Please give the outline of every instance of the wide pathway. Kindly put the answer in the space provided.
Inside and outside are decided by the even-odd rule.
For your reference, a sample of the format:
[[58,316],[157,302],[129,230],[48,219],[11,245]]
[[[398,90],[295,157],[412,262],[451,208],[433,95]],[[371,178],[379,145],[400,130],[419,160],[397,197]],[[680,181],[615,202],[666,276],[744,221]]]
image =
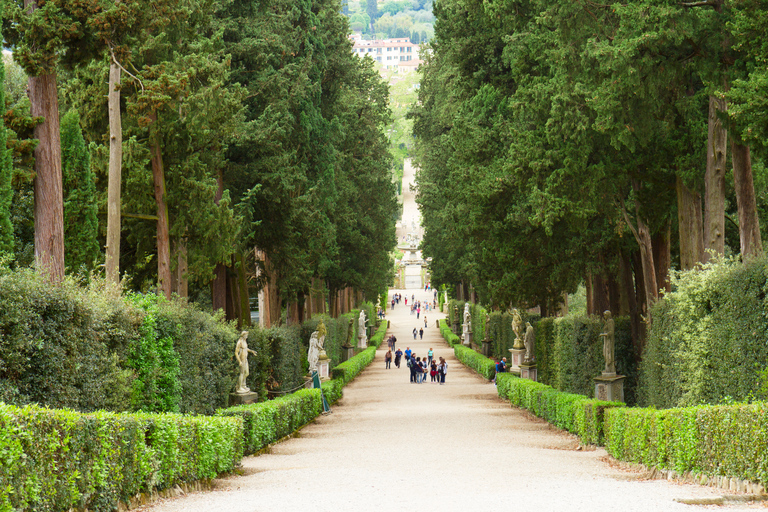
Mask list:
[[[427,510],[454,511],[509,510],[615,512],[688,511],[709,509],[678,503],[674,499],[718,496],[720,492],[709,488],[639,478],[640,474],[618,469],[603,449],[578,450],[578,439],[560,431],[499,399],[493,385],[458,363],[434,326],[439,314],[427,312],[428,325],[423,340],[414,340],[411,331],[425,324],[401,304],[386,313],[400,348],[411,347],[417,355],[425,355],[430,346],[450,363],[445,385],[409,383],[408,370],[403,363],[400,369],[384,367],[385,343],[377,353],[375,361],[344,389],[344,397],[326,414],[301,430],[300,435],[273,446],[268,454],[243,459],[243,476],[233,476],[215,481],[215,490],[162,501],[144,509],[156,512],[187,511],[252,512],[307,511],[402,511]],[[405,293],[426,301],[431,293],[409,290]]]

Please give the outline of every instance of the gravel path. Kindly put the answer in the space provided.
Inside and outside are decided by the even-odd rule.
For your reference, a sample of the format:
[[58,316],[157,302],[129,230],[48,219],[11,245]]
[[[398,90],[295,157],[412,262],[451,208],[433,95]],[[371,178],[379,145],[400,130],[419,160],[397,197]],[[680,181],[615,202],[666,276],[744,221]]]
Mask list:
[[[720,496],[721,492],[704,487],[641,479],[638,474],[616,468],[603,449],[579,451],[577,438],[558,430],[499,399],[493,385],[459,364],[434,325],[440,314],[427,313],[429,324],[423,340],[412,340],[412,328],[425,325],[401,304],[387,314],[400,348],[410,347],[420,356],[433,346],[436,355],[446,357],[450,365],[445,385],[409,383],[406,365],[386,370],[383,362],[386,344],[377,352],[376,360],[344,389],[344,397],[332,407],[332,413],[321,417],[303,429],[298,437],[276,444],[268,454],[243,459],[244,475],[217,480],[213,491],[193,493],[142,508],[156,512],[186,511],[263,512],[308,510],[327,511],[394,511],[438,508],[443,511],[469,511],[493,509],[552,511],[689,511],[713,508],[679,504],[674,499]],[[427,299],[428,293],[415,291],[417,298]]]

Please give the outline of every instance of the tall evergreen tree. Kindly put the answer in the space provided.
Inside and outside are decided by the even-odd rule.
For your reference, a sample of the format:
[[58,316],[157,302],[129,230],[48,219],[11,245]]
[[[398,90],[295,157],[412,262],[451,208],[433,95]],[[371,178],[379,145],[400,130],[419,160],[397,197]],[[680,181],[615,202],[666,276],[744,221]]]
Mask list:
[[[5,253],[12,254],[14,249],[14,229],[11,220],[11,203],[13,199],[12,176],[13,171],[10,151],[6,148],[7,134],[5,125],[0,117],[0,253]],[[4,84],[5,72],[5,67],[1,59],[0,61],[0,84]],[[5,88],[0,86],[0,104],[5,110]],[[0,2],[0,9],[3,7]]]
[[65,263],[68,270],[73,273],[81,270],[92,271],[101,257],[98,240],[98,228],[96,190],[93,174],[91,170],[89,153],[81,131],[79,114],[74,110],[70,110],[61,120],[62,163],[64,194]]

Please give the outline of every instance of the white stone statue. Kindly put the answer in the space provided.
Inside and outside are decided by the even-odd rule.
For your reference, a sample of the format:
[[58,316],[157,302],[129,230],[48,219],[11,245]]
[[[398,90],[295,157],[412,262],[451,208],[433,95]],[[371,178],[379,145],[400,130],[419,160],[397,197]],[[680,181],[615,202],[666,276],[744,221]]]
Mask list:
[[603,340],[603,349],[605,361],[605,368],[602,374],[609,375],[616,375],[614,349],[615,345],[614,332],[615,331],[614,322],[610,311],[606,310],[604,313],[605,324],[604,325],[604,329],[600,336]]
[[241,335],[237,342],[235,350],[235,357],[239,364],[240,371],[236,388],[236,393],[241,394],[245,394],[250,393],[250,389],[246,386],[246,379],[249,374],[248,355],[249,352],[255,356],[256,352],[248,348],[247,341],[248,331],[242,331]]
[[318,362],[320,355],[320,351],[323,350],[323,346],[318,334],[318,331],[314,331],[311,335],[309,342],[308,356],[307,357],[309,364],[309,369],[310,373],[317,370],[318,366]]
[[526,328],[524,345],[526,350],[525,357],[524,361],[528,363],[535,361],[535,331],[530,322],[526,322]]
[[524,347],[523,342],[523,324],[521,316],[517,308],[512,308],[512,329],[515,334],[515,338],[513,348],[520,349]]
[[361,310],[359,315],[358,322],[358,348],[365,348],[367,345],[366,322],[365,312]]
[[464,319],[464,323],[465,325],[469,325],[471,321],[471,316],[470,312],[469,303],[467,302],[464,307],[464,316],[463,314]]

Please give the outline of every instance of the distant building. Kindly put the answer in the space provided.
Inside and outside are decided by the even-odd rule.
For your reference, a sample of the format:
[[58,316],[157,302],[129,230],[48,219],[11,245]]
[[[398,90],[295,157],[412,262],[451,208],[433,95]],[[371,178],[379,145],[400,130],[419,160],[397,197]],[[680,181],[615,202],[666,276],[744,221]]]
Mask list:
[[395,69],[406,72],[415,70],[422,62],[419,58],[419,45],[411,43],[409,38],[397,38],[381,40],[362,40],[360,34],[354,34],[348,37],[353,41],[353,46],[352,50],[354,54],[361,58],[367,55],[387,69]]

